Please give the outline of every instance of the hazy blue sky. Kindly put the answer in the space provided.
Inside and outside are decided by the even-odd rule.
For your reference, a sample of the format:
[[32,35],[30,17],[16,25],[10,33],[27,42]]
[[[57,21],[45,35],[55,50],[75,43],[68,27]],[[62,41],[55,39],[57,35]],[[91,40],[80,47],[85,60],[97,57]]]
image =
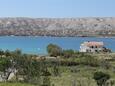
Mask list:
[[115,17],[115,0],[0,0],[0,17]]

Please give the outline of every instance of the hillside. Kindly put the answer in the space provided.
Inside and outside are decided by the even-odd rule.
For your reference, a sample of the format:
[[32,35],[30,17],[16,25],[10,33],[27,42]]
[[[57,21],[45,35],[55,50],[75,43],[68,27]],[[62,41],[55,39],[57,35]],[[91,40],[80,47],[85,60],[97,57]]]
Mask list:
[[0,35],[2,36],[7,35],[24,36],[115,36],[115,18],[113,17],[105,17],[101,18],[97,17],[98,18],[0,18]]
[[[115,86],[115,53],[94,53],[96,54],[88,53],[82,53],[75,51],[71,50],[59,51],[57,52],[58,49],[54,47],[52,47],[52,50],[56,51],[51,54],[54,56],[54,54],[58,56],[55,57],[52,57],[49,51],[49,56],[41,56],[37,55],[23,54],[23,52],[19,50],[11,51],[7,51],[9,50],[4,51],[0,50],[1,54],[0,55],[0,86]],[[96,79],[94,78],[95,74],[96,73],[100,73],[101,71],[101,75],[96,75],[99,77],[98,81],[100,81],[102,85],[97,85],[98,83]],[[15,76],[9,79],[6,77],[10,77],[10,76],[13,72]],[[106,74],[110,77],[109,79],[105,78]],[[15,68],[17,71],[18,72],[13,71]],[[60,52],[64,53],[62,54],[58,53]],[[103,82],[104,80],[104,84]]]

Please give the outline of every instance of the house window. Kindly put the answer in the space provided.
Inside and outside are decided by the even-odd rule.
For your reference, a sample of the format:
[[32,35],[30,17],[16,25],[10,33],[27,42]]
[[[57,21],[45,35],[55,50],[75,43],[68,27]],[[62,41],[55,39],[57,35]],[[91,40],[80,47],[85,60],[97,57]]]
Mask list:
[[94,46],[91,46],[91,48],[94,48]]
[[88,49],[86,49],[86,52],[88,52]]
[[95,52],[98,52],[98,50],[95,50]]
[[86,52],[91,52],[91,50],[87,49],[86,48]]

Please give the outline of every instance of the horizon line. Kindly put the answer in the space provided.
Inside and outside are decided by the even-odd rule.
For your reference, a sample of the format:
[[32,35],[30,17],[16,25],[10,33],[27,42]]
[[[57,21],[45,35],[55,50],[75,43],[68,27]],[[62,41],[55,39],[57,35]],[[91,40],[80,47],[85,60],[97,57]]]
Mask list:
[[41,18],[52,19],[62,19],[69,18],[67,19],[76,18],[115,18],[115,16],[102,16],[104,17],[100,16],[92,16],[80,17],[34,17],[22,16],[8,16],[4,17],[0,17],[1,18],[30,18],[35,19],[39,18],[43,19]]

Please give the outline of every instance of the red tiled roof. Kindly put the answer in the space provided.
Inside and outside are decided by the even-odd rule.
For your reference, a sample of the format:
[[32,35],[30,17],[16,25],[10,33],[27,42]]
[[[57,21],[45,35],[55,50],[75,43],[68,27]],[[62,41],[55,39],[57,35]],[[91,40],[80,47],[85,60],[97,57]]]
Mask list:
[[99,42],[92,41],[88,42],[83,43],[88,46],[103,46],[105,44],[103,42]]

